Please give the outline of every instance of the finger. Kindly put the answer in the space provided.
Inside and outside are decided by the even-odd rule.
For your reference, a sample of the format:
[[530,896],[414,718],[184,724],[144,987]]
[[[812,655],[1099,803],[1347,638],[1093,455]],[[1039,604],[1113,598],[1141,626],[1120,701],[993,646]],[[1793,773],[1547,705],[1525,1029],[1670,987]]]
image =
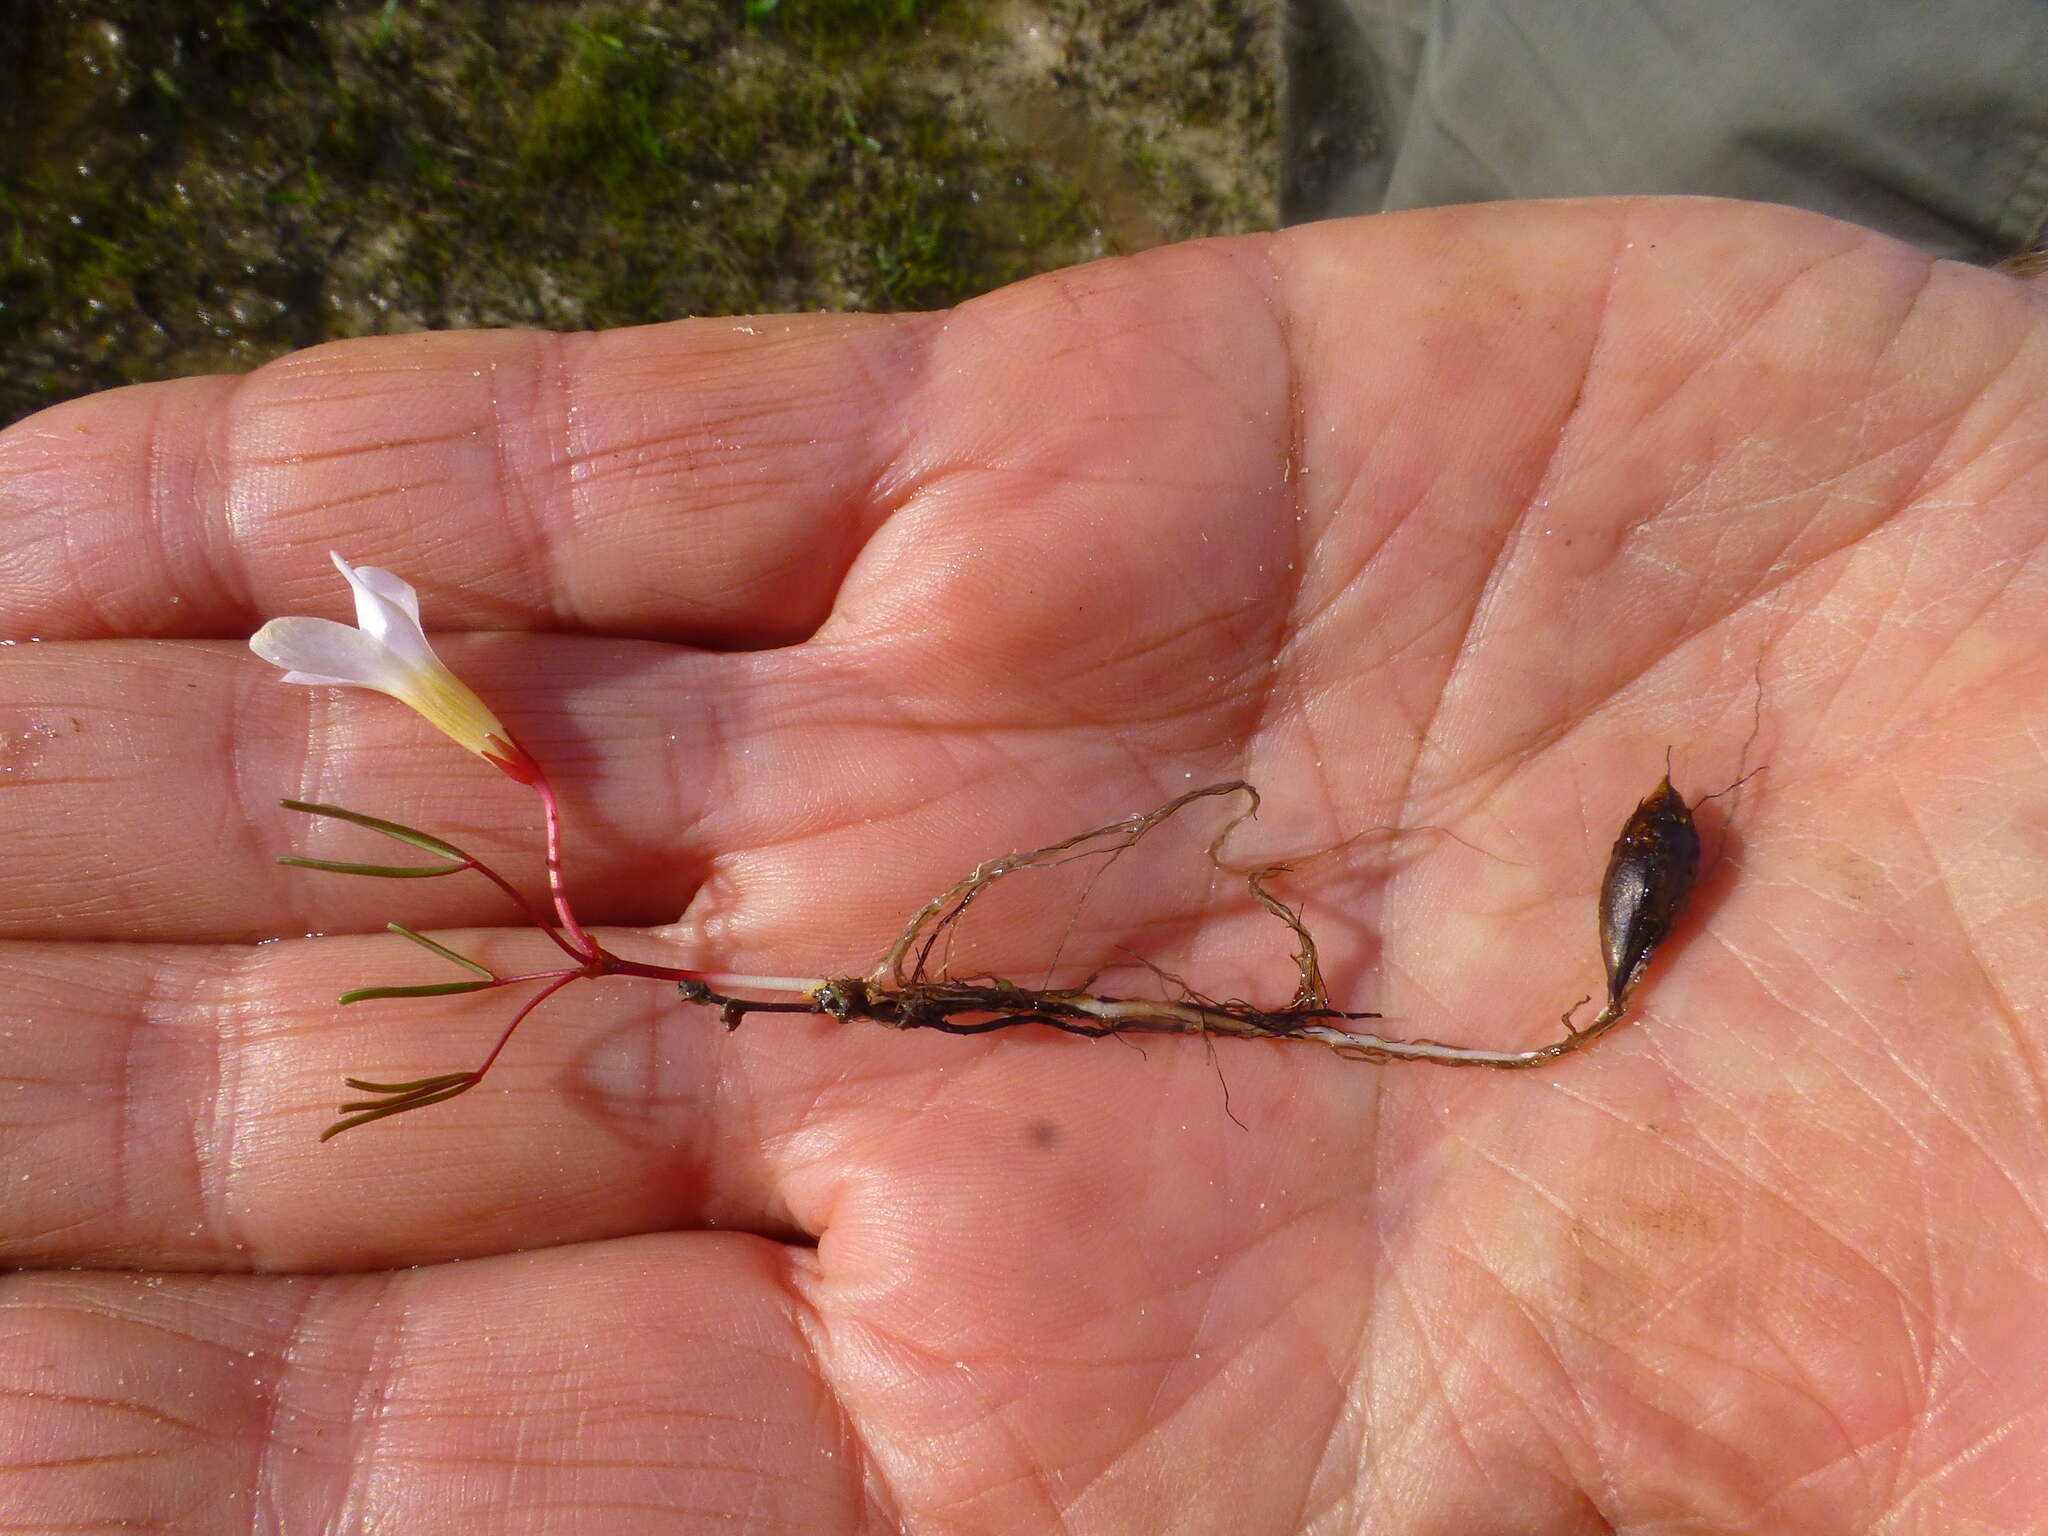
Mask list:
[[[81,1510],[105,1528],[169,1528],[167,1510],[262,1511],[278,1528],[447,1530],[450,1509],[491,1505],[490,1529],[513,1536],[593,1519],[622,1536],[728,1525],[826,1533],[892,1524],[869,1500],[858,1444],[815,1368],[789,1281],[789,1251],[740,1237],[657,1238],[385,1275],[327,1279],[20,1276],[0,1279],[0,1470],[10,1522],[23,1531],[75,1528]],[[214,1516],[177,1529],[221,1529]]]
[[[9,1001],[0,1035],[0,1256],[13,1263],[306,1270],[384,1266],[682,1225],[789,1231],[752,1134],[763,1106],[709,1013],[681,1008],[671,988],[643,982],[586,984],[559,998],[524,1029],[518,1047],[469,1098],[377,1128],[400,1134],[317,1139],[338,1118],[347,1076],[402,1080],[473,1068],[534,985],[450,998],[336,1006],[342,990],[367,984],[420,984],[460,978],[453,968],[394,938],[282,942],[234,952],[190,946],[0,945]],[[550,965],[543,943],[456,933],[442,937],[509,975]]]
[[[1227,1125],[1213,1057],[1198,1041],[1163,1041],[1143,1051],[1039,1033],[968,1040],[802,1017],[757,1016],[732,1033],[661,983],[621,979],[573,986],[532,1016],[490,1076],[464,1096],[319,1140],[357,1093],[343,1079],[405,1081],[474,1068],[534,987],[336,1006],[346,987],[446,981],[453,969],[397,939],[333,938],[222,951],[193,946],[0,944],[0,980],[8,1000],[0,1042],[0,1263],[305,1272],[398,1266],[651,1231],[712,1226],[789,1237],[820,1231],[831,1207],[832,1170],[876,1136],[912,1128],[932,1103],[939,1122],[979,1140],[1023,1144],[1030,1123],[1085,1120],[1108,1158],[1132,1095],[1197,1104],[1196,1126]],[[1251,1048],[1229,1053],[1230,1094],[1249,1111],[1277,1114],[1338,1099],[1355,1122],[1359,1075],[1321,1054]],[[548,967],[552,953],[537,940],[458,932],[435,936],[507,974]],[[650,953],[629,934],[603,937],[628,956]]]
[[279,612],[340,613],[320,555],[338,547],[356,561],[423,573],[426,601],[447,626],[577,628],[747,644],[803,632],[816,624],[863,529],[886,499],[878,487],[925,369],[932,319],[810,316],[692,322],[580,337],[489,331],[364,340],[299,353],[237,381],[211,380],[115,391],[55,408],[0,434],[0,521],[10,529],[5,633],[53,638],[238,635]]
[[[1429,219],[1168,250],[1018,285],[945,317],[709,321],[574,338],[478,333],[379,339],[313,350],[259,371],[232,390],[124,391],[58,408],[0,440],[0,519],[17,531],[9,633],[61,638],[125,634],[230,635],[280,612],[339,612],[320,553],[329,546],[422,578],[429,607],[450,626],[581,628],[729,645],[784,641],[814,629],[872,529],[928,496],[1014,506],[1058,493],[1114,517],[1145,517],[1152,498],[1180,493],[1292,500],[1291,470],[1337,470],[1361,420],[1334,415],[1340,456],[1292,449],[1325,425],[1318,372],[1290,372],[1295,316],[1348,352],[1351,336],[1437,334],[1440,353],[1462,353],[1509,313],[1579,331],[1597,314],[1598,282],[1548,279],[1474,303],[1467,266],[1493,270],[1532,240],[1549,242],[1545,272],[1564,272],[1610,239],[1598,220],[1525,214],[1517,224],[1465,221],[1465,265],[1445,263],[1444,224]],[[1514,400],[1545,369],[1527,367],[1446,377],[1461,392]],[[1385,286],[1333,281],[1336,261],[1399,268],[1413,280]],[[1570,409],[1569,379],[1553,379],[1516,435],[1541,437],[1541,416]]]
[[[521,921],[516,907],[475,874],[408,880],[352,879],[277,866],[283,854],[387,865],[433,865],[432,858],[368,832],[282,809],[281,799],[342,805],[429,830],[473,852],[532,894],[544,893],[536,799],[390,699],[350,690],[280,686],[274,671],[231,643],[95,642],[0,651],[0,673],[14,702],[0,709],[0,836],[11,850],[7,881],[0,885],[0,933],[12,937],[254,940],[296,933]],[[504,638],[453,643],[446,649],[554,772],[569,797],[577,894],[589,921],[653,922],[676,916],[701,872],[690,862],[691,828],[708,773],[718,766],[702,674],[708,661],[642,643]],[[629,788],[599,816],[587,793],[612,775]],[[744,678],[720,681],[723,708],[744,711]]]
[[[546,767],[564,802],[569,890],[584,920],[632,926],[674,921],[708,879],[725,946],[799,946],[783,967],[850,942],[862,953],[887,940],[876,913],[915,905],[958,875],[957,862],[1067,837],[1096,805],[1102,821],[1151,809],[1199,769],[1207,780],[1230,776],[1217,727],[1194,712],[1171,731],[1155,720],[1152,757],[1135,757],[1093,721],[990,730],[979,693],[959,713],[984,716],[954,729],[935,700],[923,729],[905,729],[906,700],[851,646],[823,655],[707,656],[644,642],[505,636],[450,639],[444,651]],[[350,690],[283,686],[241,647],[227,643],[97,642],[0,649],[0,680],[17,703],[0,708],[0,843],[11,851],[0,893],[0,937],[247,942],[303,933],[526,923],[518,907],[478,874],[371,880],[277,865],[279,855],[431,868],[435,859],[363,829],[283,809],[281,800],[340,805],[425,830],[478,857],[536,901],[546,896],[540,816],[535,798],[389,699]],[[1014,776],[1024,755],[1054,755],[1089,784],[1088,811],[1068,797],[970,798],[962,788]],[[942,729],[949,738],[944,781],[934,779],[930,750]]]
[[[0,514],[21,553],[3,618],[12,636],[229,635],[282,612],[340,613],[320,552],[330,547],[414,577],[445,627],[584,629],[731,646],[783,642],[814,630],[872,528],[964,469],[1012,501],[1052,483],[1130,482],[1134,449],[1201,480],[1199,459],[1227,454],[1240,435],[1283,443],[1284,416],[1238,412],[1220,440],[1201,402],[1219,386],[1209,346],[1252,368],[1251,389],[1276,397],[1285,377],[1271,322],[1235,272],[1203,256],[1162,256],[1152,272],[1058,280],[995,297],[968,316],[707,321],[578,339],[515,334],[389,338],[315,350],[257,372],[231,394],[117,392],[34,418],[0,441]],[[138,462],[191,452],[208,458],[143,474]],[[1198,330],[1209,339],[1201,354],[1183,353],[1175,339]],[[104,500],[82,506],[70,486],[108,487]],[[1103,329],[1145,342],[1134,351],[1106,345]]]

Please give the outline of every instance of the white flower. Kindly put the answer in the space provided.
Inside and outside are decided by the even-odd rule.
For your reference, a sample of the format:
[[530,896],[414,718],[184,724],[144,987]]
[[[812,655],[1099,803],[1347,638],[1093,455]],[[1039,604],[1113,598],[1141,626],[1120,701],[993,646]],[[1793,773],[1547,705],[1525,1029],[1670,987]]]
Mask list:
[[421,627],[415,588],[386,570],[370,567],[352,568],[338,553],[330,557],[351,586],[356,606],[357,627],[318,617],[285,617],[267,622],[250,640],[251,649],[263,659],[286,669],[284,683],[369,688],[403,702],[463,747],[482,756],[516,779],[526,782],[531,761],[481,699],[436,657]]

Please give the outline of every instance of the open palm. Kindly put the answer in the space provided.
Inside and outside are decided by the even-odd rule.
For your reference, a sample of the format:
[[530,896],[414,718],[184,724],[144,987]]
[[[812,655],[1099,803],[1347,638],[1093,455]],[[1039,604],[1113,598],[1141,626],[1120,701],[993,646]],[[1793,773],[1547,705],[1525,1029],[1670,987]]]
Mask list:
[[[1733,204],[1613,202],[1438,211],[1167,250],[1045,277],[939,316],[709,320],[596,336],[438,335],[320,348],[251,375],[127,390],[52,410],[0,436],[0,618],[17,645],[0,655],[0,1259],[0,1526],[181,1531],[1956,1532],[2048,1522],[2048,984],[2048,303],[2040,292],[1811,217]],[[320,1144],[346,1074],[404,1078],[471,1066],[507,1015],[503,994],[335,1008],[344,987],[448,978],[381,925],[395,918],[512,963],[545,947],[480,880],[354,881],[275,866],[278,852],[364,857],[364,833],[277,810],[279,797],[327,801],[432,829],[539,887],[531,801],[387,700],[281,687],[239,640],[272,614],[343,611],[328,549],[413,579],[448,658],[544,762],[567,797],[572,892],[619,949],[670,963],[804,976],[862,971],[917,905],[973,864],[1242,776],[1267,796],[1232,856],[1303,860],[1285,887],[1318,932],[1335,1002],[1385,1013],[1384,1032],[1508,1048],[1541,1043],[1600,975],[1592,903],[1610,840],[1666,767],[1692,796],[1768,769],[1700,814],[1713,864],[1628,1026],[1585,1055],[1525,1074],[1359,1065],[1304,1044],[1084,1041],[1032,1028],[969,1040],[759,1016],[733,1034],[644,981],[581,985],[538,1014],[477,1093]],[[1090,904],[1064,942],[1084,965],[1143,953],[1206,994],[1286,1000],[1287,937],[1244,901],[1172,875]],[[1022,971],[1062,934],[1024,909],[984,942]]]

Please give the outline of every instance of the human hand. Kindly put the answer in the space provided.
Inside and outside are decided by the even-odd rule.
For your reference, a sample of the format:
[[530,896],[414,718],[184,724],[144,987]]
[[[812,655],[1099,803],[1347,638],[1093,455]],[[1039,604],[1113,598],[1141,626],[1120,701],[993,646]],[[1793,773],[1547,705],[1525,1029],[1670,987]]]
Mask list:
[[[61,406],[0,436],[0,618],[10,639],[0,711],[0,1257],[0,1524],[16,1529],[551,1531],[1999,1531],[2032,1528],[2048,1504],[2048,1223],[2043,1223],[2048,462],[2048,305],[2029,287],[1787,211],[1694,201],[1450,209],[1165,250],[1052,275],[941,316],[718,319],[587,337],[459,333],[337,345],[237,378],[144,386]],[[1530,1046],[1599,978],[1592,903],[1610,840],[1666,762],[1694,796],[1767,762],[1734,809],[1701,811],[1713,866],[1620,1032],[1538,1073],[1360,1065],[1303,1044],[1087,1042],[1029,1030],[967,1040],[758,1017],[731,1035],[663,989],[605,980],[558,997],[475,1094],[319,1144],[347,1073],[400,1077],[468,1066],[506,1016],[500,994],[336,1009],[343,988],[428,975],[386,918],[513,960],[542,945],[480,881],[353,882],[274,866],[272,855],[362,848],[275,801],[331,801],[442,833],[539,885],[528,799],[386,700],[279,686],[241,641],[266,616],[343,610],[327,549],[415,580],[442,649],[564,789],[578,909],[667,963],[805,975],[860,971],[918,904],[972,865],[1242,775],[1267,797],[1231,851],[1281,859],[1385,825],[1453,831],[1359,838],[1291,878],[1340,1006],[1382,1010],[1387,1034]],[[1167,935],[1162,962],[1211,995],[1284,996],[1293,972],[1264,915],[1164,886],[1077,926],[1078,959]]]

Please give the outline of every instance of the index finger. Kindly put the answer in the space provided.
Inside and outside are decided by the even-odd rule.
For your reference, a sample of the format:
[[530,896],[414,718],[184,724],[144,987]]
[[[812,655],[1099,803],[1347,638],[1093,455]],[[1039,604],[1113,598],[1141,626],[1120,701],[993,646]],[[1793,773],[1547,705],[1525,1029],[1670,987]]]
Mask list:
[[0,435],[0,521],[9,529],[0,638],[239,637],[275,613],[333,610],[332,580],[317,554],[335,546],[357,561],[425,574],[426,603],[441,628],[578,629],[730,646],[778,642],[805,634],[823,618],[847,563],[893,493],[881,481],[897,453],[936,317],[803,316],[690,322],[592,335],[484,332],[381,338],[316,347],[239,378],[207,378],[114,391],[53,408]]

